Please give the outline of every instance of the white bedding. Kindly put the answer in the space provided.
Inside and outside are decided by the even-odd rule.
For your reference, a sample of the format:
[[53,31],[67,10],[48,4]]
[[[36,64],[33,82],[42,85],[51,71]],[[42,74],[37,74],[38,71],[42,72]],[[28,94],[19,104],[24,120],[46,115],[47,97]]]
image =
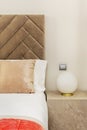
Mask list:
[[43,92],[36,92],[38,93],[30,94],[0,94],[0,118],[5,117],[16,117],[16,116],[21,118],[25,117],[23,118],[27,118],[36,119],[36,120],[41,122],[44,126],[46,130],[48,129],[48,117],[47,104],[45,98],[45,96]]

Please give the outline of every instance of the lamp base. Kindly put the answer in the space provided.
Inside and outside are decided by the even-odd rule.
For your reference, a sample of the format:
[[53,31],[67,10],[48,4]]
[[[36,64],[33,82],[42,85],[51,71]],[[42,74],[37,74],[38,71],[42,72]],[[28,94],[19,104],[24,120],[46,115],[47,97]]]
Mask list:
[[74,94],[72,93],[61,93],[61,95],[66,96],[72,96]]

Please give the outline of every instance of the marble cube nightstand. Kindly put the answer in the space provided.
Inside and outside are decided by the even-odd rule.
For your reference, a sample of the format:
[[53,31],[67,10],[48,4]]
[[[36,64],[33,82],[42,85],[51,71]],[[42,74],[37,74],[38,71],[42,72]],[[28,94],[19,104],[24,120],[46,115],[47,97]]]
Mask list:
[[49,130],[87,130],[87,92],[81,91],[76,91],[74,95],[70,97],[66,97],[62,96],[61,95],[58,91],[48,91],[47,94],[48,111],[49,117]]

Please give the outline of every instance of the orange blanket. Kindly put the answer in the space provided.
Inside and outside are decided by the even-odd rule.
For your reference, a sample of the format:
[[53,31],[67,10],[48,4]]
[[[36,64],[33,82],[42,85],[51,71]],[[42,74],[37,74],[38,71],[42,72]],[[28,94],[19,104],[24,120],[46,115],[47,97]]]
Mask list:
[[24,120],[16,119],[1,119],[0,122],[0,130],[44,130],[41,125],[33,121]]

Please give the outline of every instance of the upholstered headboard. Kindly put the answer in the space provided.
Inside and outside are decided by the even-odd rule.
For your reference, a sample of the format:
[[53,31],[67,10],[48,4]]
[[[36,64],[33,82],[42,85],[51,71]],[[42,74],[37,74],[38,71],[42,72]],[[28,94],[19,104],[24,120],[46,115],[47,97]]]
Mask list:
[[39,59],[44,59],[44,15],[0,15],[0,59]]

